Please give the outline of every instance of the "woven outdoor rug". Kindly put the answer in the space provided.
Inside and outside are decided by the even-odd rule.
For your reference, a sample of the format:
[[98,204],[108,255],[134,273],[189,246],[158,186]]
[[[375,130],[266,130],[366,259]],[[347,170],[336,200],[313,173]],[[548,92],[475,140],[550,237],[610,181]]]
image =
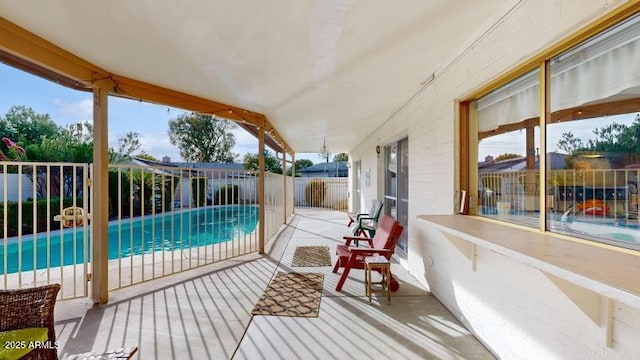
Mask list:
[[331,259],[329,250],[329,246],[300,246],[296,248],[294,253],[292,263],[292,267],[310,267],[331,266]]
[[318,317],[323,284],[324,275],[320,273],[290,273],[278,272],[265,291],[261,298],[253,309],[252,314],[258,315],[290,316],[295,317]]

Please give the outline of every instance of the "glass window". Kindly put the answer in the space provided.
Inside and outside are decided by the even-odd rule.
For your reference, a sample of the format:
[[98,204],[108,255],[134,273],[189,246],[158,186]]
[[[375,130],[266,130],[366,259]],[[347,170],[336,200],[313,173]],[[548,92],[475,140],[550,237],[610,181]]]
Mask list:
[[385,187],[384,212],[397,220],[397,148],[397,144],[395,144],[385,147]]
[[[638,217],[638,189],[640,182],[640,15],[634,16],[538,65],[548,65],[546,84],[548,104],[543,104],[540,95],[540,70],[531,71],[483,96],[466,103],[470,127],[476,132],[470,134],[462,127],[469,139],[478,144],[470,153],[478,158],[468,160],[477,165],[477,189],[472,180],[469,185],[477,194],[476,214],[513,223],[542,228],[546,230],[640,251],[640,221]],[[543,105],[547,106],[549,112],[546,118],[544,148],[541,148],[539,112]],[[546,206],[540,209],[539,194],[544,194]],[[547,164],[544,172],[540,171],[541,155]],[[469,172],[476,177],[471,164]]]
[[550,155],[547,161],[548,207],[547,214],[549,231],[564,233],[632,249],[640,250],[640,237],[638,215],[638,185],[640,165],[640,22],[636,16],[565,52],[550,61],[550,115],[547,127],[547,147]]
[[539,133],[540,85],[539,70],[535,70],[478,99],[471,104],[472,117],[477,118],[478,136],[477,160],[478,186],[478,214],[485,216],[534,227],[539,226]]

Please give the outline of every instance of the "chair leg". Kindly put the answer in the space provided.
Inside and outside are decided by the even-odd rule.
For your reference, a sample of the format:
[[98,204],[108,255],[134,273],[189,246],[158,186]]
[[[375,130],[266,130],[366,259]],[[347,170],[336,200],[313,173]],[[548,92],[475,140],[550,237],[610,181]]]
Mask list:
[[340,278],[335,290],[337,291],[341,291],[351,269],[351,267],[355,262],[355,254],[352,254],[344,268],[344,270]]
[[341,261],[340,257],[338,257],[338,260],[337,258],[336,263],[333,269],[333,273],[337,273],[339,269]]
[[335,290],[339,292],[340,291],[341,291],[344,284],[348,276],[350,269],[351,268],[345,268],[345,269],[340,278]]
[[390,280],[390,284],[389,288],[391,292],[395,292],[399,290],[399,283],[389,272]]

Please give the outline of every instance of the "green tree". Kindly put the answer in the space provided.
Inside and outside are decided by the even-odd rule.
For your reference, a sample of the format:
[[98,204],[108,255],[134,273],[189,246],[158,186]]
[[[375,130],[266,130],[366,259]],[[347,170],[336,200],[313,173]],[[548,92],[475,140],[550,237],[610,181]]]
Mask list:
[[640,153],[640,114],[635,116],[635,118],[633,123],[622,132],[618,138],[618,140],[620,147],[628,152],[635,153]]
[[[282,169],[279,161],[272,152],[267,150],[265,157],[265,171],[271,172],[273,173],[282,174]],[[246,153],[243,159],[244,168],[248,170],[257,171],[259,170],[259,163],[258,154]]]
[[121,163],[130,160],[133,153],[138,150],[141,146],[139,139],[139,133],[135,132],[127,132],[124,137],[118,139],[118,147],[117,151],[112,148],[109,149],[109,163]]
[[348,155],[347,153],[341,152],[342,153],[335,154],[333,158],[333,162],[346,161],[348,161]]
[[561,138],[557,144],[557,148],[571,155],[575,151],[584,147],[584,145],[581,139],[577,138],[570,132],[562,133]]
[[499,155],[493,160],[498,161],[506,160],[508,159],[519,158],[522,156],[514,153],[506,153],[504,154]]
[[611,166],[624,166],[625,164],[637,162],[637,156],[640,152],[640,115],[637,115],[630,126],[616,123],[592,130],[595,138],[589,139],[585,142],[577,138],[570,132],[562,134],[562,138],[558,142],[557,147],[562,150],[566,151],[570,156],[565,159],[567,168],[572,168],[576,159],[580,156],[586,154],[617,153],[617,164]]
[[231,130],[235,129],[236,125],[231,121],[207,115],[191,113],[181,115],[176,118],[169,121],[169,138],[172,144],[179,147],[181,157],[187,161],[196,162],[233,162],[237,156],[231,150],[235,144],[235,137]]
[[58,162],[65,162],[88,163],[93,161],[93,127],[89,122],[72,124],[60,128],[58,133],[54,136],[42,136],[39,140],[30,144],[25,147],[27,158],[33,161]]
[[[294,165],[295,169],[296,172],[307,167],[313,166],[313,162],[311,160],[305,159],[300,159],[295,161]],[[289,168],[287,173],[288,177],[292,175],[292,170],[293,169]]]
[[40,114],[35,112],[32,108],[24,106],[12,106],[3,117],[0,117],[0,132],[2,136],[9,138],[23,147],[30,144],[35,143],[40,141],[41,137],[54,137],[58,135],[60,131],[59,126],[54,123],[48,114]]
[[141,152],[135,155],[134,156],[139,158],[156,162],[159,162],[159,160],[144,151],[139,151]]

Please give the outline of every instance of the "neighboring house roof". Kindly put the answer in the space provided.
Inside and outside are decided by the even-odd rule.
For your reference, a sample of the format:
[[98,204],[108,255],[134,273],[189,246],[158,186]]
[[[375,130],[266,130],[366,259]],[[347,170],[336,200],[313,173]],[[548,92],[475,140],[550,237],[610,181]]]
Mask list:
[[175,167],[177,166],[171,163],[165,163],[163,162],[150,160],[134,156],[131,159],[134,164],[144,165],[149,166],[158,166],[171,167]]
[[[244,164],[240,163],[200,163],[178,162],[173,162],[174,165],[183,168],[187,168],[197,170],[204,170],[205,175],[210,179],[217,179],[240,178],[245,177],[245,172]],[[218,170],[220,171],[213,171]]]
[[204,169],[209,169],[232,170],[244,170],[244,164],[240,163],[217,163],[219,162],[211,163],[203,163],[181,162],[172,162],[172,164],[176,166],[185,168]]
[[[491,161],[479,162],[478,167],[480,173],[500,172],[513,171],[518,171],[526,169],[526,157],[520,157],[497,161]],[[547,154],[547,161],[549,162],[550,168],[554,170],[559,169],[563,169],[565,165],[566,154],[552,152]],[[539,160],[536,160],[535,165],[535,169],[539,169]]]
[[[244,164],[236,163],[201,163],[179,162],[174,162],[168,163],[149,160],[137,157],[132,157],[131,162],[132,164],[151,167],[169,167],[173,168],[180,173],[180,169],[189,169],[189,171],[183,170],[182,176],[188,177],[190,171],[194,176],[196,172],[195,170],[204,170],[205,175],[210,179],[233,178],[244,177]],[[165,173],[170,170],[165,169]],[[212,171],[214,170],[222,170],[220,171]]]
[[297,173],[301,173],[308,176],[320,176],[325,174],[329,177],[336,177],[336,172],[339,177],[344,177],[348,176],[348,169],[346,161],[340,161],[338,162],[329,162],[316,164],[297,171]]

